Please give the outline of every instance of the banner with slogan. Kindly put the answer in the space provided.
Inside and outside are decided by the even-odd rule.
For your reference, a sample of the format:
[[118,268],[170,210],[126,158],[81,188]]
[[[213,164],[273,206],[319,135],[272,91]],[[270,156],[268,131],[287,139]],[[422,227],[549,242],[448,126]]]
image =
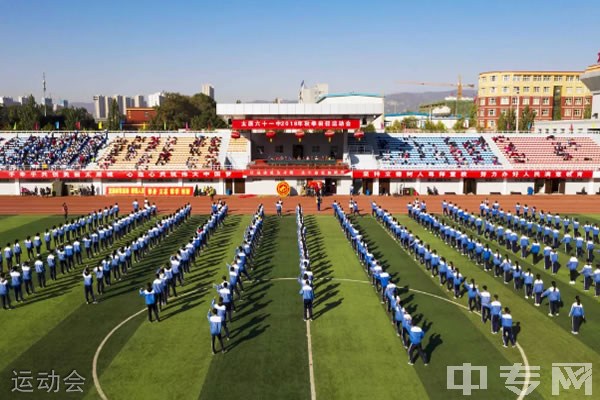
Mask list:
[[192,196],[194,191],[194,187],[170,187],[126,186],[112,186],[106,187],[106,195],[136,196]]
[[367,178],[380,178],[421,179],[439,179],[443,180],[467,178],[468,179],[569,179],[588,179],[593,177],[593,171],[589,170],[355,170],[351,172],[354,179]]
[[360,119],[283,119],[279,120],[273,119],[256,120],[242,119],[234,119],[232,122],[232,128],[242,130],[258,129],[271,130],[299,129],[316,130],[326,130],[330,129],[335,130],[355,130],[360,128]]

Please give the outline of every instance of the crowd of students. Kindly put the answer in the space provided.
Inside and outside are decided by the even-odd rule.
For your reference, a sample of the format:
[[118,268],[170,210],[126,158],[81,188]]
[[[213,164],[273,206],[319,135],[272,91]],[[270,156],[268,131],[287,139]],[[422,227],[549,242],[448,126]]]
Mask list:
[[[503,256],[498,249],[494,252],[477,237],[469,236],[461,230],[459,226],[454,226],[431,214],[417,201],[409,206],[409,216],[440,238],[449,246],[466,256],[489,272],[493,271],[495,277],[502,277],[505,284],[509,284],[512,279],[515,290],[523,291],[526,299],[532,298],[535,306],[540,306],[543,298],[547,297],[549,302],[549,317],[558,316],[562,300],[559,289],[553,280],[550,287],[546,287],[539,273],[534,275],[530,268],[524,271],[519,264],[518,260],[512,260],[507,253]],[[416,242],[415,254],[433,274],[440,274],[440,283],[446,279],[441,275],[446,275],[450,280],[456,272],[453,268],[452,263],[439,256],[436,250],[421,242],[418,237],[411,237],[412,233],[405,228],[398,225],[394,230],[401,242],[412,240]],[[578,334],[582,323],[585,319],[584,311],[579,298],[577,298],[569,314],[572,318],[572,334]],[[450,211],[448,215],[459,225],[463,222],[464,215]],[[476,290],[465,287],[470,296],[481,303],[481,297]],[[384,211],[376,211],[377,218],[384,218],[389,214]],[[506,241],[511,250],[518,254],[518,248],[512,246],[511,241]],[[476,284],[472,281],[469,286]],[[467,278],[460,278],[465,282]],[[477,304],[480,309],[482,304]],[[392,219],[396,225],[398,222]]]
[[429,364],[428,363],[427,357],[422,347],[422,342],[425,335],[425,330],[413,323],[411,315],[403,305],[397,290],[397,286],[393,282],[389,273],[385,271],[383,267],[370,251],[368,245],[363,239],[361,232],[354,226],[340,204],[334,201],[332,208],[334,215],[338,220],[346,237],[351,243],[354,250],[358,256],[361,263],[364,267],[372,284],[381,296],[381,300],[386,306],[387,311],[391,314],[392,321],[396,324],[397,335],[402,338],[402,342],[408,354],[408,364],[413,365],[415,361],[415,353],[422,358],[425,365]]
[[[148,205],[148,207],[118,218],[119,210],[117,203],[110,208],[105,207],[104,211],[99,210],[66,224],[46,230],[43,236],[36,234],[32,240],[29,236],[23,243],[30,261],[21,262],[22,252],[18,239],[12,247],[8,244],[3,253],[10,272],[7,276],[4,272],[0,272],[0,297],[5,309],[12,309],[9,289],[13,290],[16,302],[23,302],[24,298],[22,288],[24,284],[27,295],[34,295],[33,272],[37,275],[38,286],[42,288],[46,287],[46,272],[48,271],[51,280],[57,280],[57,270],[59,266],[61,274],[66,274],[84,263],[84,256],[88,260],[112,246],[115,241],[120,239],[156,214],[156,207]],[[45,261],[42,257],[42,238],[45,244],[47,254]],[[84,280],[90,278],[84,275]]]
[[[401,225],[390,213],[380,207],[376,203],[372,203],[372,213],[390,232],[407,252],[430,273],[432,278],[438,277],[440,286],[445,286],[448,291],[452,293],[455,299],[462,298],[466,292],[468,299],[468,306],[470,311],[477,311],[481,313],[483,324],[490,320],[492,334],[497,334],[502,331],[503,346],[508,347],[509,342],[515,348],[517,340],[513,323],[513,318],[508,307],[503,307],[496,293],[492,296],[485,285],[479,286],[475,281],[462,274],[459,268],[454,266],[453,262],[438,254],[438,251],[422,240],[406,227]],[[410,216],[418,221],[420,215],[427,215],[426,206],[420,202],[411,209]]]
[[[149,322],[153,323],[153,314],[157,322],[160,322],[159,310],[166,306],[170,297],[177,297],[177,293],[176,289],[178,282],[181,287],[185,284],[185,274],[191,272],[191,267],[202,250],[206,245],[209,238],[222,223],[227,215],[228,207],[224,202],[219,201],[217,209],[213,211],[207,221],[196,229],[192,238],[172,255],[163,267],[159,267],[155,272],[155,279],[147,284],[146,288],[140,288],[139,293],[144,298],[148,313]],[[191,207],[187,211],[185,209],[183,219],[187,219],[191,213]]]
[[225,333],[226,340],[229,340],[229,325],[232,321],[232,314],[236,312],[235,297],[237,293],[237,300],[242,302],[242,294],[244,290],[243,280],[242,276],[249,281],[253,281],[248,271],[249,263],[253,256],[254,252],[257,247],[261,236],[264,217],[264,206],[260,204],[244,234],[244,238],[242,244],[236,248],[232,264],[227,264],[227,274],[222,276],[222,282],[214,285],[218,298],[212,300],[211,306],[207,315],[211,337],[211,347],[213,355],[217,353],[216,342],[218,340],[220,344],[222,354],[227,351],[223,341],[222,333]]
[[298,243],[300,277],[299,275],[298,281],[300,285],[300,289],[299,293],[303,299],[303,321],[313,320],[313,305],[315,297],[314,286],[314,276],[310,262],[310,257],[306,241],[306,228],[304,224],[304,216],[302,207],[299,203],[296,208],[297,239]]

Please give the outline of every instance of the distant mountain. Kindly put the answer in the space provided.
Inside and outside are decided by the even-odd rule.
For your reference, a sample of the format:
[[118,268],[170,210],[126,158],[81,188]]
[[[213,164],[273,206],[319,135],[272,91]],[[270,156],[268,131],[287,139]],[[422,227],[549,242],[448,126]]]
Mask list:
[[85,108],[90,114],[94,115],[94,103],[80,102],[73,102],[69,104],[71,107],[78,108]]
[[[451,96],[456,96],[456,90],[452,91],[424,92],[419,93],[405,92],[389,94],[385,96],[385,113],[399,113],[411,111],[418,111],[420,104],[442,100],[446,97]],[[463,90],[463,97],[475,97],[477,92],[474,90]]]

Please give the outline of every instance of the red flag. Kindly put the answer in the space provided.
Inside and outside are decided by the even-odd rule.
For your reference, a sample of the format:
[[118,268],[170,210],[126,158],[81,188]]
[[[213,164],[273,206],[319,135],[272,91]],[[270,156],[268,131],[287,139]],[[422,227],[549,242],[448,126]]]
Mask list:
[[82,129],[80,128],[81,126],[80,121],[77,121],[75,125],[76,129],[78,130]]
[[39,124],[36,120],[34,127],[34,128],[36,131],[39,130]]

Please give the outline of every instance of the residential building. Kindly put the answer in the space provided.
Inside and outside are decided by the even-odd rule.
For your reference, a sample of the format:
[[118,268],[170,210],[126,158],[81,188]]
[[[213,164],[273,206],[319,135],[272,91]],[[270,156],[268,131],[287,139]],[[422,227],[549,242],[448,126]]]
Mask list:
[[299,97],[299,103],[310,104],[317,103],[320,98],[328,94],[329,92],[328,84],[323,83],[319,83],[314,86],[309,88],[302,86],[300,90]]
[[97,95],[93,97],[94,105],[94,116],[96,120],[106,120],[108,116],[108,112],[110,107],[111,98],[103,95]]
[[133,98],[133,106],[131,107],[138,108],[142,108],[147,107],[147,103],[144,96],[142,95],[135,95]]
[[18,104],[18,102],[14,101],[14,99],[12,97],[0,96],[0,105],[6,107]]
[[524,108],[528,106],[536,113],[536,121],[560,120],[569,119],[583,119],[586,108],[591,106],[591,94],[589,90],[579,79],[583,71],[492,71],[479,73],[478,94],[476,102],[478,126],[484,129],[492,130],[496,129],[498,120],[501,114],[511,109],[516,110],[521,114]]
[[203,84],[202,87],[202,93],[207,96],[214,100],[214,94],[215,96],[214,87],[210,84]]
[[157,107],[161,105],[164,100],[165,96],[165,93],[161,91],[162,92],[158,92],[148,95],[148,102],[147,106],[150,107]]

